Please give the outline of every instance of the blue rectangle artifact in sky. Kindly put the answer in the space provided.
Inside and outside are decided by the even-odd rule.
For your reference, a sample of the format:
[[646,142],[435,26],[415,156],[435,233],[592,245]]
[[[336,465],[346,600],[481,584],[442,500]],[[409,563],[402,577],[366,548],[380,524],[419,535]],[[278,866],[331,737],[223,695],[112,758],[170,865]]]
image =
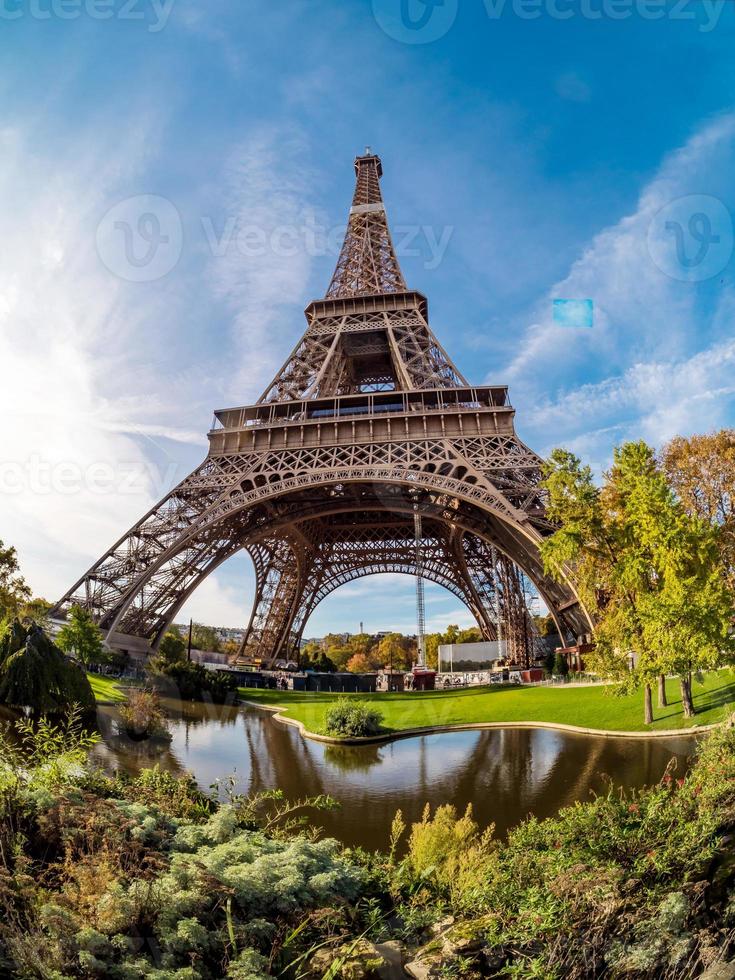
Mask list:
[[554,299],[553,304],[553,320],[555,324],[567,327],[593,327],[593,301],[589,299]]

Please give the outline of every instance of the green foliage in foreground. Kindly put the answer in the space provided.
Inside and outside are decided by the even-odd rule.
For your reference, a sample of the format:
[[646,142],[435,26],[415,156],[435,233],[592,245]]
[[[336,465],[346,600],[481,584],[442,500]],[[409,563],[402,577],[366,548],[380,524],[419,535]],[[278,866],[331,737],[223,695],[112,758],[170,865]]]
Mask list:
[[84,671],[75,663],[70,660],[57,648],[40,627],[33,624],[25,625],[16,620],[6,624],[0,638],[0,704],[18,708],[31,708],[34,712],[47,713],[68,709],[75,704],[87,709],[94,707],[95,699]]
[[308,730],[321,733],[326,731],[326,711],[340,698],[365,700],[383,713],[383,730],[396,731],[419,727],[468,724],[483,722],[546,722],[611,731],[665,730],[717,723],[728,717],[735,703],[735,673],[729,669],[704,675],[702,683],[694,682],[693,689],[697,713],[693,719],[683,718],[679,685],[674,679],[667,682],[668,707],[654,709],[654,722],[650,727],[643,724],[642,711],[643,695],[640,691],[622,694],[613,686],[588,686],[556,688],[497,686],[422,693],[417,692],[346,695],[327,693],[277,691],[241,688],[240,695],[243,700],[269,706],[283,706],[286,715],[302,722]]
[[376,941],[399,940],[433,977],[577,979],[603,977],[690,979],[717,957],[731,954],[735,929],[735,896],[727,869],[730,856],[726,836],[735,826],[735,728],[721,728],[702,742],[699,758],[686,778],[670,771],[656,787],[629,796],[615,791],[562,811],[556,819],[526,821],[503,842],[476,825],[470,809],[462,816],[446,805],[408,829],[397,814],[387,854],[354,852],[308,831],[294,813],[310,802],[321,808],[333,804],[325,798],[288,805],[277,792],[247,800],[231,794],[222,806],[199,791],[192,780],[149,769],[136,779],[104,776],[84,765],[88,743],[72,722],[63,729],[22,727],[22,746],[0,746],[0,976],[90,980],[95,977],[165,980],[252,980],[358,976],[349,964],[358,949],[374,961]]
[[378,734],[381,728],[382,714],[379,710],[363,700],[343,698],[339,699],[327,709],[325,717],[325,727],[328,734],[347,737],[365,737]]

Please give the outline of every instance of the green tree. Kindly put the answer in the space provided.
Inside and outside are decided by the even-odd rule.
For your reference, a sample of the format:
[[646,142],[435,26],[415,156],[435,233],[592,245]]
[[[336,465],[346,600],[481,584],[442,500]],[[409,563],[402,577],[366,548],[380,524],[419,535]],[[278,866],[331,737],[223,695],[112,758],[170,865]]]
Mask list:
[[16,549],[11,546],[6,546],[0,539],[0,619],[12,618],[20,615],[25,605],[31,601],[32,592],[20,573],[20,569]]
[[533,619],[539,635],[544,638],[559,638],[558,630],[551,614],[544,616],[534,616]]
[[67,659],[61,651],[36,624],[25,625],[17,619],[6,624],[0,637],[0,703],[15,708],[29,708],[38,714],[66,710],[76,705],[88,710],[94,707],[95,700],[88,678],[79,665]]
[[165,672],[166,668],[172,665],[186,661],[187,657],[187,644],[178,631],[169,629],[164,635],[159,645],[157,655],[149,662],[149,669],[155,672]]
[[735,591],[735,430],[727,429],[714,433],[673,438],[661,451],[660,460],[668,481],[689,514],[702,518],[718,529],[718,540],[730,587]]
[[561,652],[558,652],[553,655],[553,663],[552,674],[559,676],[566,677],[569,672],[569,667],[567,659]]
[[392,663],[393,669],[404,670],[409,670],[417,653],[415,641],[399,633],[390,633],[380,639],[374,660],[376,667],[388,666]]
[[370,654],[375,644],[373,637],[365,633],[361,633],[350,636],[346,644],[354,654],[362,654],[366,656]]
[[299,665],[302,670],[317,670],[315,663],[318,658],[323,652],[317,643],[310,641],[301,648],[299,655]]
[[457,644],[459,641],[460,630],[458,625],[453,624],[448,626],[443,635],[442,644],[452,645],[453,644]]
[[43,598],[38,598],[32,598],[23,605],[20,611],[20,618],[24,620],[30,620],[45,629],[47,628],[50,612],[54,605]]
[[457,638],[454,642],[461,644],[482,642],[483,638],[481,631],[476,625],[459,631]]
[[322,641],[321,645],[321,649],[335,666],[336,671],[345,671],[348,662],[356,652],[345,639],[344,635],[334,634],[327,634]]
[[[593,670],[628,683],[644,687],[644,715],[647,725],[653,721],[651,683],[663,673],[679,674],[685,715],[692,714],[691,672],[718,665],[728,653],[732,603],[728,592],[714,530],[701,519],[688,514],[674,494],[651,449],[644,442],[628,443],[615,450],[613,466],[600,488],[595,486],[590,469],[569,452],[556,449],[545,469],[545,484],[549,497],[548,515],[560,528],[541,545],[545,570],[560,579],[565,571],[573,576],[581,599],[595,621],[595,651],[587,658]],[[637,655],[634,669],[630,671],[627,654],[632,651]]]
[[78,605],[73,605],[69,611],[67,621],[58,634],[57,641],[60,648],[66,653],[74,656],[85,666],[104,663],[108,660],[109,656],[103,645],[103,635],[89,611]]
[[314,671],[322,673],[334,673],[337,669],[334,663],[323,650],[318,649],[312,661],[303,664],[304,670],[310,666]]
[[221,644],[218,633],[215,628],[196,623],[192,627],[192,646],[199,650],[210,652],[219,652]]

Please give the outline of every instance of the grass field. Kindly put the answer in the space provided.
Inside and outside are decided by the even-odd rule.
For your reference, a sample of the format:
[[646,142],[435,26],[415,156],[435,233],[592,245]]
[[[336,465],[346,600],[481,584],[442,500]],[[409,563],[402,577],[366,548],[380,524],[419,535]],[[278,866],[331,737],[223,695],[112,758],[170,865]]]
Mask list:
[[612,688],[601,686],[554,688],[530,687],[526,688],[488,687],[438,692],[354,695],[290,692],[240,688],[241,699],[267,706],[281,705],[286,708],[285,715],[301,721],[311,732],[324,733],[326,709],[340,696],[363,698],[377,704],[383,714],[383,727],[390,732],[411,728],[484,722],[547,722],[612,731],[639,731],[676,729],[719,722],[735,709],[735,671],[716,671],[706,676],[702,685],[694,683],[696,717],[688,721],[683,718],[678,681],[667,681],[668,708],[657,708],[654,695],[654,723],[651,727],[643,725],[643,696],[641,691],[622,697],[616,696]]
[[102,702],[117,703],[124,701],[126,699],[117,682],[111,679],[94,674],[88,673],[87,676],[90,682],[95,698],[98,703]]

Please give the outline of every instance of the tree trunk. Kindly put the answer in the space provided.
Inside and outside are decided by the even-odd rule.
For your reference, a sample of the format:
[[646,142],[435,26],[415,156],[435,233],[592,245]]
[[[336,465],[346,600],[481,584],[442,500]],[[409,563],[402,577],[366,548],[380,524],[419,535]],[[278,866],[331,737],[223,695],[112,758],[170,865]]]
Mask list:
[[684,718],[692,718],[695,714],[691,689],[691,674],[681,676],[680,682],[683,710]]
[[646,683],[644,689],[644,724],[649,725],[653,723],[652,696],[652,691],[650,683]]
[[667,701],[665,675],[661,674],[658,678],[658,703],[659,707],[666,707],[668,703]]

